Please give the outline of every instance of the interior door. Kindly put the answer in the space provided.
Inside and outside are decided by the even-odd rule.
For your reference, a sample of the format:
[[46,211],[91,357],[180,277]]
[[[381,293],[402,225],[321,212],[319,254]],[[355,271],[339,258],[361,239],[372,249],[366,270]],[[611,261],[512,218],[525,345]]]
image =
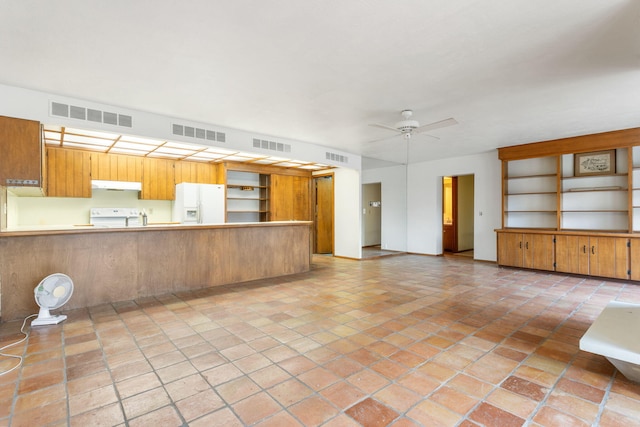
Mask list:
[[314,177],[315,209],[315,227],[314,231],[315,253],[322,254],[333,254],[334,209],[333,176]]

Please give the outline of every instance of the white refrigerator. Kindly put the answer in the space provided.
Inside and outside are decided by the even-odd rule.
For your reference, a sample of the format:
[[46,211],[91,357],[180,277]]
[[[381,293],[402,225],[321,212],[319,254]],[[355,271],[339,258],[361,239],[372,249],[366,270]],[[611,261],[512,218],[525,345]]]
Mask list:
[[175,201],[173,205],[173,221],[185,224],[204,224],[225,223],[225,186],[216,184],[206,184],[182,183],[176,185]]

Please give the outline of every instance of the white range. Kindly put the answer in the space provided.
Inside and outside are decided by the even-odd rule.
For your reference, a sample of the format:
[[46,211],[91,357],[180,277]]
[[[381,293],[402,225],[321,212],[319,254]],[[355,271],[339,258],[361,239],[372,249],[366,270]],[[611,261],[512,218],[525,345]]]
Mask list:
[[136,208],[90,208],[90,224],[96,227],[117,228],[130,226],[140,226],[140,211]]

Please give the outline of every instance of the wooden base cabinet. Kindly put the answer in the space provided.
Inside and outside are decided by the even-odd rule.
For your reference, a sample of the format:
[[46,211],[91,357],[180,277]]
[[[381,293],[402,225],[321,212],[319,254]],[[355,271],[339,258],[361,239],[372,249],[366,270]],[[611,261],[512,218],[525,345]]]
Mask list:
[[555,256],[554,245],[554,235],[550,234],[505,233],[498,233],[498,264],[502,265],[552,271],[554,270],[554,260]]
[[640,280],[640,239],[621,237],[554,234],[535,234],[504,232],[498,232],[498,264],[500,265],[595,276],[622,279]]
[[640,238],[630,238],[629,241],[629,259],[630,279],[633,280],[640,281]]
[[558,235],[556,238],[556,271],[561,272],[577,274],[589,275],[589,236]]
[[629,239],[625,238],[611,237],[595,237],[591,236],[589,239],[590,244],[589,265],[590,275],[623,279],[629,279],[628,248]]

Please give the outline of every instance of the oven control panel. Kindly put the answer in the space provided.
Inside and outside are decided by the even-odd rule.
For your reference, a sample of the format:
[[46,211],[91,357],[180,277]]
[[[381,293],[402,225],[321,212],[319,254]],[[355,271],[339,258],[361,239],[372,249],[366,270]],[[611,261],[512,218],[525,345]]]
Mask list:
[[136,217],[140,215],[140,211],[136,208],[90,208],[90,217],[97,217],[110,218],[108,217],[117,218]]

